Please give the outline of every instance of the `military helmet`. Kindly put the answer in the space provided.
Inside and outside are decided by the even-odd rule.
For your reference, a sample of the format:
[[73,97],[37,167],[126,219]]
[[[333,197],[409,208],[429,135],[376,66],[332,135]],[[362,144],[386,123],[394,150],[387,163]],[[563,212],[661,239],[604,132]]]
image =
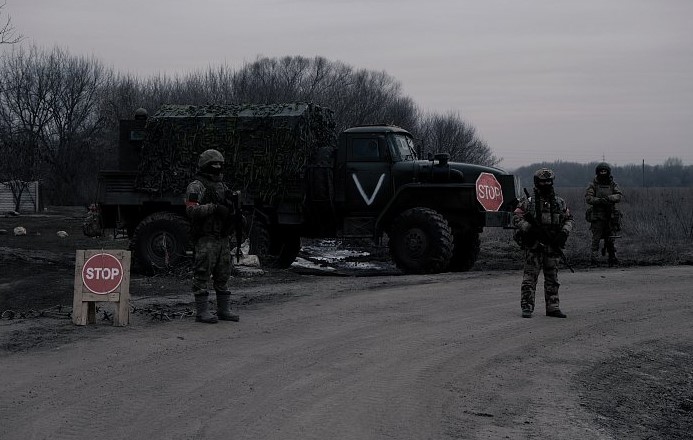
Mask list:
[[148,113],[146,109],[141,107],[135,111],[134,115],[134,119],[137,120],[146,120],[148,117]]
[[551,169],[547,168],[539,168],[534,174],[534,183],[536,187],[540,182],[547,183],[547,182],[552,185],[555,178],[555,173]]
[[207,165],[214,162],[224,163],[224,158],[222,154],[218,151],[214,149],[208,149],[200,154],[198,162],[198,167],[203,168]]
[[598,164],[595,169],[595,174],[599,174],[600,170],[606,170],[608,176],[609,175],[611,174],[611,168],[609,164],[605,162],[602,162]]

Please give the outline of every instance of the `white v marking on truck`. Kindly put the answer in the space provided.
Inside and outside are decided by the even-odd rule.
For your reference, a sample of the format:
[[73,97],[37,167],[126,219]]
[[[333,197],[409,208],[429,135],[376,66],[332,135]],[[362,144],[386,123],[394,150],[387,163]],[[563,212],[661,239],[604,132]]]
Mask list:
[[385,173],[381,174],[381,175],[372,195],[369,198],[365,193],[356,174],[352,174],[353,179],[359,192],[367,205],[369,206],[372,204],[380,189],[385,177]]

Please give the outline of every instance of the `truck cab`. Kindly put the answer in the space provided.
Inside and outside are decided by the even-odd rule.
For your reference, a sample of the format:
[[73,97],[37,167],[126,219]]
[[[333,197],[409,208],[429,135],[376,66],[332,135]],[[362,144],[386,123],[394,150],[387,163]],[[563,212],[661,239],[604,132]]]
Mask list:
[[[518,184],[515,177],[500,169],[470,164],[450,162],[448,154],[435,154],[426,159],[418,158],[413,137],[406,129],[391,125],[367,125],[347,129],[340,133],[333,157],[332,177],[324,180],[334,181],[333,198],[328,208],[323,199],[319,208],[310,209],[311,199],[307,200],[308,207],[306,219],[307,231],[320,231],[325,234],[324,224],[334,224],[334,236],[349,238],[371,238],[378,241],[386,237],[394,262],[407,273],[432,273],[447,270],[459,271],[471,269],[477,258],[480,246],[479,235],[485,227],[511,227],[511,216],[517,201]],[[489,196],[494,199],[490,204]]]

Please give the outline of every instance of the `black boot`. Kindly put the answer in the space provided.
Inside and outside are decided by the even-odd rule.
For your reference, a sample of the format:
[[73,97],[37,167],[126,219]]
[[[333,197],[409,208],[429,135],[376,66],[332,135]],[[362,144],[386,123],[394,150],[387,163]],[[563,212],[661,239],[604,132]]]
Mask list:
[[546,316],[552,317],[563,318],[567,318],[567,315],[563,313],[558,309],[550,312],[548,311],[546,312]]
[[232,293],[228,291],[216,291],[217,303],[217,314],[219,319],[224,321],[228,321],[239,322],[239,315],[231,313],[231,303],[230,298]]
[[209,305],[208,294],[206,291],[205,293],[195,294],[196,316],[196,321],[206,323],[217,323],[218,321],[217,317],[211,314],[209,310]]
[[530,291],[525,291],[522,295],[521,304],[522,318],[531,318],[534,308],[533,300],[532,302],[530,298],[533,298],[533,293]]
[[616,258],[615,253],[610,253],[608,259],[608,266],[611,267],[615,266],[619,264],[619,260]]

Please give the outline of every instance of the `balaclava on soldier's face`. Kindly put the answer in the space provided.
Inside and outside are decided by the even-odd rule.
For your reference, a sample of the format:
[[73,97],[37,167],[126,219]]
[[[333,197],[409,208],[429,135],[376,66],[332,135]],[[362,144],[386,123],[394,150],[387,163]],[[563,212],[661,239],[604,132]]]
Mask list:
[[201,170],[201,173],[206,175],[214,181],[222,181],[222,162],[211,162],[205,165]]
[[540,195],[546,196],[551,194],[553,191],[553,182],[550,180],[539,180],[536,184],[535,186]]
[[610,175],[608,170],[604,168],[600,168],[597,173],[597,181],[602,184],[608,184],[610,181]]

